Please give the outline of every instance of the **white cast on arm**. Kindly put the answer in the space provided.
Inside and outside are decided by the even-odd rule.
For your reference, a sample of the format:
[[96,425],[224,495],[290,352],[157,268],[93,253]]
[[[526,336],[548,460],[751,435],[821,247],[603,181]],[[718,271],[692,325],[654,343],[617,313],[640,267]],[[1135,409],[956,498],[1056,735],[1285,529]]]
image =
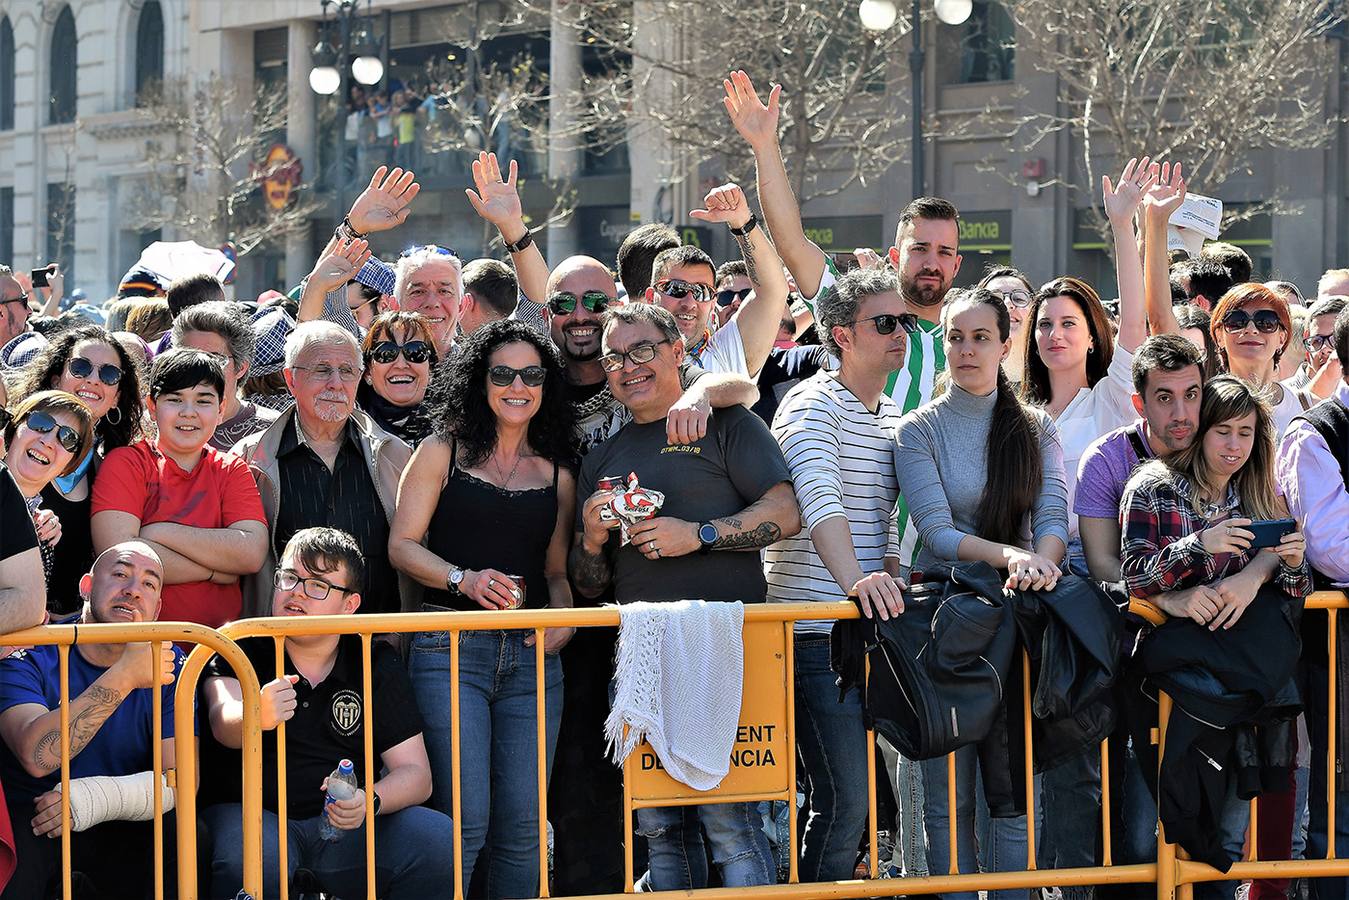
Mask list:
[[[71,792],[70,799],[72,830],[79,832],[107,821],[147,821],[153,817],[153,786],[156,780],[153,772],[145,771],[125,776],[92,776],[70,779]],[[165,813],[174,809],[175,791],[161,775],[159,780],[162,793],[162,809]],[[61,788],[59,784],[54,789],[59,793]]]

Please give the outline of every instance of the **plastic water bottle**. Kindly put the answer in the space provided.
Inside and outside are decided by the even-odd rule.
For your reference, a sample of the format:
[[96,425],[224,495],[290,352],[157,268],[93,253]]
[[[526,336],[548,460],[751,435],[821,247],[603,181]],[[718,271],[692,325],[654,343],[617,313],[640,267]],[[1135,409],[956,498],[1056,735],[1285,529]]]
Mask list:
[[349,799],[355,796],[357,789],[357,783],[353,763],[348,759],[343,759],[329,777],[324,807],[326,812],[320,826],[320,838],[325,841],[336,841],[343,831],[331,823],[326,815],[328,805],[336,801]]

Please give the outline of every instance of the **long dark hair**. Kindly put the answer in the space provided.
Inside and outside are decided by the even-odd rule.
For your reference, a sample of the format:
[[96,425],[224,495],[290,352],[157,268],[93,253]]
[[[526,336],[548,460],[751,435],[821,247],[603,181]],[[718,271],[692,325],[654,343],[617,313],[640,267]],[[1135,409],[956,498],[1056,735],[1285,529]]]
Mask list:
[[1034,296],[1024,321],[1032,331],[1025,344],[1022,395],[1027,402],[1038,405],[1048,404],[1052,398],[1048,370],[1040,356],[1035,335],[1040,312],[1049,299],[1063,295],[1073,300],[1082,311],[1092,339],[1093,349],[1086,358],[1087,387],[1093,387],[1107,374],[1114,350],[1114,337],[1109,317],[1096,291],[1087,283],[1077,278],[1064,276],[1045,284]]
[[[1042,487],[1042,459],[1038,426],[1031,413],[1018,398],[1003,369],[999,365],[995,401],[985,449],[987,478],[976,512],[976,532],[979,537],[999,543],[1016,546],[1020,545],[1025,517],[1037,501]],[[999,337],[1004,344],[1010,337],[1010,315],[1002,299],[986,288],[975,288],[966,291],[954,304],[948,303],[943,312],[944,321],[963,306],[986,306],[995,313]]]
[[497,444],[497,420],[487,401],[486,389],[490,356],[502,345],[519,342],[535,347],[546,373],[539,411],[529,423],[527,434],[528,445],[540,456],[552,462],[568,466],[574,465],[574,413],[565,396],[565,384],[561,359],[552,343],[533,328],[514,320],[499,320],[480,327],[460,345],[459,351],[441,370],[427,398],[438,438],[462,447],[464,466],[477,467],[490,457]]
[[22,398],[43,390],[52,389],[62,374],[77,344],[87,341],[100,342],[111,347],[116,354],[123,374],[118,386],[117,404],[111,409],[121,412],[116,422],[110,421],[111,410],[95,423],[95,434],[103,454],[119,447],[127,446],[142,436],[143,430],[141,387],[142,375],[136,361],[113,335],[100,326],[90,325],[59,332],[26,368],[15,393]]

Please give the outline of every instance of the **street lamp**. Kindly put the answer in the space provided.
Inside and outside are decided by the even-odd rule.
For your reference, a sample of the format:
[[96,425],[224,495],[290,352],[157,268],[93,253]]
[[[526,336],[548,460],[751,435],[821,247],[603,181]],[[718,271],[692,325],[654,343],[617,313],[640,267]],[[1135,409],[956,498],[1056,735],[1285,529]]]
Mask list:
[[[360,84],[368,86],[378,84],[384,76],[384,65],[379,55],[380,44],[368,27],[371,0],[366,0],[366,10],[363,16],[360,10],[360,0],[320,0],[323,14],[322,35],[312,54],[313,67],[309,75],[310,86],[315,93],[326,96],[338,94],[338,111],[345,109],[348,101],[348,73]],[[338,168],[336,192],[337,208],[339,213],[345,209],[345,190],[347,182],[347,153],[345,120],[338,123]],[[330,7],[338,22],[340,39],[338,48],[334,49],[326,40],[327,23]],[[357,55],[348,68],[353,52]]]
[[[923,124],[923,75],[925,55],[922,42],[921,0],[912,0],[911,15],[913,46],[909,56],[912,88],[912,191],[914,199],[925,195],[925,174]],[[863,27],[869,30],[882,31],[892,27],[898,14],[894,0],[860,0],[859,15]],[[961,25],[968,19],[973,9],[973,0],[934,0],[934,10],[939,20],[948,25]]]

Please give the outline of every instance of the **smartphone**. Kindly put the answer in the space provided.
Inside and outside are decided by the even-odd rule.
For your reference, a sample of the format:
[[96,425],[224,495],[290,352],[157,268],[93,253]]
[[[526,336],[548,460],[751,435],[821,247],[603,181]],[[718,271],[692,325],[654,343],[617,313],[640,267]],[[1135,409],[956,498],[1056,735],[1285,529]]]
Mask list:
[[1297,525],[1294,519],[1290,518],[1269,520],[1257,520],[1246,526],[1246,530],[1251,531],[1255,536],[1250,549],[1271,548],[1277,547],[1288,534],[1294,533],[1297,529]]
[[51,266],[31,270],[30,274],[32,287],[36,288],[49,286],[49,277]]

